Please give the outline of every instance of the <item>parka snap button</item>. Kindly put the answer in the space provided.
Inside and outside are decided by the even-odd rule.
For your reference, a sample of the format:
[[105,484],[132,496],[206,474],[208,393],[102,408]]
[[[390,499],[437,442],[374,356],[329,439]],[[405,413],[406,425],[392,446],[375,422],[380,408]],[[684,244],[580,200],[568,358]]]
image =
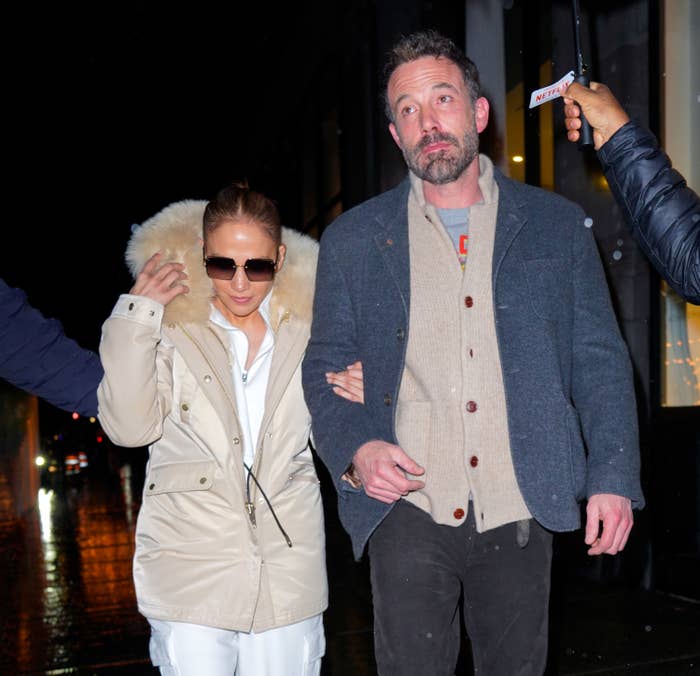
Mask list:
[[155,483],[151,483],[149,486],[149,490],[153,490],[155,487]]
[[181,407],[183,411],[188,411],[189,409],[189,408],[188,404],[184,403],[183,403]]
[[205,375],[203,379],[205,383],[210,383],[212,379],[210,375]]
[[128,309],[129,311],[133,310],[134,307],[134,303],[132,302],[133,303],[129,303]]
[[206,477],[201,477],[199,481],[200,484],[205,484],[207,481]]
[[240,439],[238,437],[234,437],[233,439],[233,443],[236,445],[239,445],[240,443]]

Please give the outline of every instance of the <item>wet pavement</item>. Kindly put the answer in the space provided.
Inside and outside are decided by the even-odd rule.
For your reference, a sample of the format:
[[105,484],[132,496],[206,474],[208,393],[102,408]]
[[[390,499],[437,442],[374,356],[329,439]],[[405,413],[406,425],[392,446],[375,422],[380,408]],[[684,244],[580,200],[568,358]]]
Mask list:
[[[141,456],[111,472],[91,472],[40,490],[36,508],[19,521],[12,516],[7,478],[0,472],[0,602],[1,613],[0,674],[158,675],[148,661],[148,626],[136,609],[131,577],[134,526],[143,482]],[[605,584],[569,570],[555,575],[552,609],[551,665],[547,675],[660,676],[700,673],[700,602],[611,583]],[[372,651],[371,599],[366,561],[353,563],[348,540],[337,521],[331,496],[327,497],[328,558],[331,599],[325,619],[328,646],[322,676],[368,676],[375,673]],[[465,644],[458,674],[470,674],[469,653]]]

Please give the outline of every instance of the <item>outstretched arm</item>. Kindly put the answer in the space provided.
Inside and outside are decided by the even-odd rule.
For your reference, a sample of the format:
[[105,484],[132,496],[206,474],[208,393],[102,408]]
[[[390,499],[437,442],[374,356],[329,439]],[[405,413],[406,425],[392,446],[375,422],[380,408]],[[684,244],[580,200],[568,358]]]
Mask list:
[[28,303],[26,295],[22,290],[10,287],[0,278],[0,377],[20,388],[38,396],[55,406],[64,410],[77,412],[83,415],[97,415],[96,390],[104,372],[97,354],[81,347],[73,340],[67,337],[59,320],[45,317]]
[[622,210],[627,224],[639,246],[659,273],[677,293],[692,303],[700,304],[700,197],[688,187],[683,176],[672,168],[670,160],[660,147],[653,134],[631,121],[619,103],[605,85],[593,82],[590,90],[575,83],[569,87],[565,99],[566,125],[570,141],[577,141],[580,124],[579,106],[594,129],[594,141],[602,167],[611,190]]

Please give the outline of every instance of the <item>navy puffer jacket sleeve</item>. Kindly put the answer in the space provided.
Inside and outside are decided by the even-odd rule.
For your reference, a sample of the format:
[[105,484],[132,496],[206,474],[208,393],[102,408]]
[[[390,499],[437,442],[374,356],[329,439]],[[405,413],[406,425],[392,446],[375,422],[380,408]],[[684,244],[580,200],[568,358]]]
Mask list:
[[66,336],[60,321],[45,317],[28,303],[25,293],[20,289],[10,287],[0,278],[0,377],[18,387],[38,396],[61,409],[78,412],[84,415],[97,415],[97,388],[104,373],[97,354],[81,347],[74,341]]
[[671,162],[651,133],[633,122],[628,122],[599,149],[598,155],[610,187],[622,210],[634,237],[659,273],[679,295],[694,304],[700,304],[700,197],[687,186],[683,176],[671,167]]

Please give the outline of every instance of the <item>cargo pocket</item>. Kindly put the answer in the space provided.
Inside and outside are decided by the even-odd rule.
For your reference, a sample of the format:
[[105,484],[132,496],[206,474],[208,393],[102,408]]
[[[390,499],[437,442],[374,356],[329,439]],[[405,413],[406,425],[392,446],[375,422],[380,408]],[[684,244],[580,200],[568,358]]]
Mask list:
[[145,483],[145,495],[156,495],[164,493],[168,493],[209,490],[212,485],[216,469],[216,464],[212,459],[202,461],[195,461],[167,463],[150,467]]
[[290,484],[294,482],[304,482],[320,484],[314,465],[310,463],[302,463],[296,464],[292,465],[292,469],[287,479],[287,484]]
[[304,653],[303,676],[319,676],[320,672],[322,659],[325,654],[326,644],[325,639],[325,635],[322,621],[319,621],[316,627],[304,636]]
[[172,648],[172,633],[167,623],[165,622],[153,619],[148,619],[151,629],[151,634],[149,642],[149,652],[151,661],[154,667],[159,667],[163,676],[175,676],[176,672],[171,660],[170,655]]

